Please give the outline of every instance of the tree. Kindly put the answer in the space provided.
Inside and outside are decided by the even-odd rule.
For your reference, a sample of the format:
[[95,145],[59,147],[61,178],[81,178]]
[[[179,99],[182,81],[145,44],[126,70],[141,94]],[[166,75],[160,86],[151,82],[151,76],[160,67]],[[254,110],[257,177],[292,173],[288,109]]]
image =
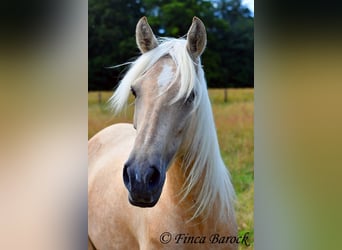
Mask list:
[[142,0],[104,0],[100,1],[90,0],[89,5],[89,90],[106,89],[112,89],[122,75],[123,68],[108,70],[106,66],[118,65],[128,61],[138,56],[139,52],[136,47],[134,35],[136,23],[141,16],[147,16],[151,26],[157,36],[182,37],[188,31],[193,16],[198,16],[206,25],[208,36],[207,48],[201,59],[205,69],[209,87],[217,87],[221,88],[232,87],[252,87],[254,83],[253,55],[254,51],[253,29],[254,21],[249,10],[241,5],[241,0],[214,0],[210,1],[192,0]]
[[96,90],[97,89],[112,89],[115,82],[117,82],[120,75],[120,70],[110,70],[105,67],[116,65],[125,62],[130,58],[138,55],[138,51],[135,44],[134,33],[136,22],[143,14],[142,9],[142,5],[139,1],[131,0],[107,0],[103,1],[89,0],[89,21],[88,36],[89,41],[88,56],[89,84],[88,89]]

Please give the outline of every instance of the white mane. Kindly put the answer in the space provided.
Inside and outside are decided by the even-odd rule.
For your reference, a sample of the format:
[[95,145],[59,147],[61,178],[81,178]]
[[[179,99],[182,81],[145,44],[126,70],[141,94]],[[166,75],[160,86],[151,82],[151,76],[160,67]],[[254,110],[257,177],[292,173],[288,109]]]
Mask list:
[[230,175],[221,157],[219,147],[213,116],[209,99],[203,70],[200,64],[200,59],[196,65],[187,52],[185,39],[163,39],[160,45],[154,49],[141,55],[137,60],[133,62],[129,70],[125,76],[121,81],[119,86],[110,100],[115,112],[119,112],[126,105],[130,92],[130,88],[139,77],[150,68],[162,57],[166,55],[170,55],[174,61],[177,67],[176,78],[180,76],[180,90],[175,100],[185,96],[189,96],[192,91],[195,91],[194,115],[188,130],[190,134],[184,143],[187,150],[182,166],[188,174],[182,193],[182,200],[186,198],[189,193],[200,185],[198,192],[198,197],[195,202],[193,207],[195,211],[191,220],[201,215],[207,216],[215,210],[217,212],[220,219],[224,220],[233,215],[234,211],[232,206],[235,198],[235,192],[230,180]]

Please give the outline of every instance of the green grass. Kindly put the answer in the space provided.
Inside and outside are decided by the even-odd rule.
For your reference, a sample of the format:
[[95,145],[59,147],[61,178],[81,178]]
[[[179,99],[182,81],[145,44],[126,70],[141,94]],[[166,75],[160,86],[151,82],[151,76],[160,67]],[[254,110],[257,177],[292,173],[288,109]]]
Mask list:
[[[209,92],[211,102],[220,146],[221,154],[225,163],[229,168],[234,186],[237,194],[236,211],[237,219],[240,233],[249,232],[251,246],[247,247],[240,244],[239,249],[254,249],[254,217],[253,213],[254,203],[254,139],[254,89],[228,89],[228,101],[224,103],[224,91],[221,89],[210,89]],[[120,122],[132,122],[134,106],[130,104],[126,111],[122,114],[116,117],[112,113],[107,102],[113,92],[101,92],[102,98],[102,103],[98,102],[98,92],[90,92],[88,96],[88,138],[92,137],[98,131],[112,124]],[[133,103],[133,99],[129,99],[129,103]]]

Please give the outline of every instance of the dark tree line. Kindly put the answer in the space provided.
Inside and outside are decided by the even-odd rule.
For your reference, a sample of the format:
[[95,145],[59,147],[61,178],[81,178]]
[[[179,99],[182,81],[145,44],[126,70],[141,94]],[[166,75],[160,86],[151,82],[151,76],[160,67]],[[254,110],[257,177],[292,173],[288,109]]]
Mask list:
[[214,0],[210,1],[190,0],[144,0],[89,0],[89,59],[88,63],[89,73],[89,90],[112,90],[124,73],[125,67],[110,69],[108,67],[121,64],[134,59],[140,55],[135,43],[135,26],[140,17],[147,16],[151,26],[157,36],[181,37],[185,35],[191,24],[192,16],[198,16],[206,25],[208,36],[207,48],[202,57],[202,63],[205,68],[206,76],[209,87],[223,88],[230,87],[254,87],[254,19],[248,9],[241,5],[241,0]]

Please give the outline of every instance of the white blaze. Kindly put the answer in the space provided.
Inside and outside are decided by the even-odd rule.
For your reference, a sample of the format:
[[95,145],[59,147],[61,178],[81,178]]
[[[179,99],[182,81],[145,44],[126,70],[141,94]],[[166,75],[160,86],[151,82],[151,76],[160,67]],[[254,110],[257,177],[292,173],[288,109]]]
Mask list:
[[160,87],[164,87],[170,83],[173,77],[173,73],[171,65],[165,64],[164,63],[163,68],[158,78],[158,84]]

